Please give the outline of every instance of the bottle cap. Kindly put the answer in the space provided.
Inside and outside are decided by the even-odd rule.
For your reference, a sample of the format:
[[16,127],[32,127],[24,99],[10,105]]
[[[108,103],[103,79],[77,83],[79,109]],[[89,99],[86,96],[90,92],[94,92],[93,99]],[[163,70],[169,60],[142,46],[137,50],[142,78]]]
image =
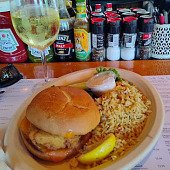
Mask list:
[[108,15],[113,13],[116,14],[116,12],[114,11],[105,11],[104,13],[106,16],[107,18],[107,14]]
[[103,18],[97,18],[93,17],[95,18],[91,18],[92,28],[92,33],[97,34],[103,34],[104,32],[104,25],[105,19]]
[[137,8],[133,7],[135,8],[130,8],[132,12],[138,12],[140,10],[146,10],[141,8]]
[[101,4],[95,4],[95,9],[101,9]]
[[106,6],[106,8],[112,8],[112,3],[107,3]]
[[148,33],[153,32],[154,24],[154,18],[153,20],[152,16],[147,15],[143,15],[139,17],[138,22],[138,26],[139,32],[143,32]]
[[165,24],[165,18],[163,14],[161,13],[159,17],[159,23],[161,24]]
[[0,12],[6,12],[10,11],[10,5],[9,0],[3,0],[1,1],[0,2]]
[[135,16],[135,13],[133,12],[124,12],[124,14],[123,12],[121,16],[124,17],[131,16]]
[[95,17],[91,19],[92,23],[92,24],[100,22],[102,22],[106,19],[102,18],[95,18]]
[[135,11],[138,13],[142,13],[149,12],[144,9],[139,9]]
[[119,18],[120,16],[120,15],[113,12],[109,12],[111,13],[107,13],[105,14],[107,18]]
[[146,9],[141,9],[143,10],[139,10],[137,13],[137,17],[139,17],[143,15],[150,15],[150,12],[145,10]]
[[108,18],[107,22],[108,20],[107,28],[108,26],[108,33],[115,34],[119,34],[120,32],[120,28],[121,18]]
[[100,12],[92,11],[91,14],[92,17],[105,18],[105,15],[104,14]]
[[121,8],[123,9],[119,9],[118,12],[120,14],[124,13],[125,12],[131,12],[131,10],[126,8]]
[[127,16],[129,17],[124,17],[123,20],[123,29],[124,31],[122,32],[127,33],[136,33],[137,29],[137,18],[132,16]]

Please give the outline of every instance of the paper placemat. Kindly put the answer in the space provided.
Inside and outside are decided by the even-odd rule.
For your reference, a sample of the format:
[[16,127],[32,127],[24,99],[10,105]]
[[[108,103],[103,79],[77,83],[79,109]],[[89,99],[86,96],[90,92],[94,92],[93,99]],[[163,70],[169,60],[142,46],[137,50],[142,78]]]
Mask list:
[[[133,170],[159,170],[157,169],[169,170],[170,168],[170,75],[167,76],[163,75],[164,76],[145,76],[145,78],[149,80],[156,88],[160,94],[162,98],[164,104],[165,110],[165,121],[162,133],[156,145],[152,151],[143,161],[133,168]],[[40,82],[45,80],[39,79],[21,79],[20,81],[13,85],[6,88],[0,89],[0,91],[4,91],[5,92],[0,94],[0,147],[1,145],[2,140],[6,127],[7,127],[10,120],[16,111],[25,100],[32,94],[32,90],[35,85]],[[0,170],[5,166],[0,162],[0,163]],[[1,157],[0,155],[0,160],[1,161]]]

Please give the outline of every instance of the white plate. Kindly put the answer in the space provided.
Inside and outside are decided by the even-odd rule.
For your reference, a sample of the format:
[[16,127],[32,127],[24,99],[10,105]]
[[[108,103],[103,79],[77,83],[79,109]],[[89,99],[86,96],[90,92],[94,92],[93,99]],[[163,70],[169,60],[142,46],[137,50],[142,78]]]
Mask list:
[[[135,73],[126,70],[118,69],[119,72],[122,78],[134,83],[152,102],[151,110],[152,108],[152,113],[149,118],[141,135],[139,144],[132,149],[127,155],[121,158],[115,162],[108,162],[99,167],[95,168],[96,169],[118,170],[119,169],[129,169],[133,167],[138,163],[143,160],[143,159],[153,148],[157,141],[162,129],[163,125],[164,115],[164,111],[163,104],[160,97],[158,93],[151,83],[146,80],[141,76]],[[25,115],[25,109],[32,99],[36,94],[34,94],[20,107],[14,116],[10,123],[5,135],[4,144],[5,151],[8,164],[12,169],[19,170],[49,170],[47,169],[63,170],[61,169],[68,170],[69,168],[67,162],[60,164],[52,164],[48,163],[48,164],[44,161],[39,161],[32,157],[32,156],[26,149],[21,139],[19,134],[18,127],[22,119]],[[54,81],[47,84],[46,87],[53,85],[66,85],[85,81],[91,77],[95,72],[95,68],[91,69],[88,69],[75,72],[65,75],[59,78]]]

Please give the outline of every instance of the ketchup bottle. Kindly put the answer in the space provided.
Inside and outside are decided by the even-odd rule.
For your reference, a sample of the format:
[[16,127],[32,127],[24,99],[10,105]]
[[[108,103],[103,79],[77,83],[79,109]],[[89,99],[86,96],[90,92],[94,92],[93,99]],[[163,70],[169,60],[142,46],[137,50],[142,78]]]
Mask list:
[[10,8],[9,1],[7,0],[5,1],[0,1],[0,62],[4,63],[25,62],[27,59],[28,58],[27,53],[26,46],[22,41],[17,35],[12,25],[12,23],[10,15]]

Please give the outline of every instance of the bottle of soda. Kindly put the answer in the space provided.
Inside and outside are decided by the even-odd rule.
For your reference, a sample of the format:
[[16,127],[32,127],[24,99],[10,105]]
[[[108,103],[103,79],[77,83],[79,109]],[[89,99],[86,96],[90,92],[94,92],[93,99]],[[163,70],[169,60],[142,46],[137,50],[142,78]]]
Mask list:
[[54,43],[54,48],[55,60],[58,61],[74,61],[75,54],[74,41],[74,32],[73,28],[74,24],[74,21],[70,16],[68,12],[65,4],[63,0],[60,0],[59,2],[59,6],[60,24],[60,28],[58,36],[55,42]]

